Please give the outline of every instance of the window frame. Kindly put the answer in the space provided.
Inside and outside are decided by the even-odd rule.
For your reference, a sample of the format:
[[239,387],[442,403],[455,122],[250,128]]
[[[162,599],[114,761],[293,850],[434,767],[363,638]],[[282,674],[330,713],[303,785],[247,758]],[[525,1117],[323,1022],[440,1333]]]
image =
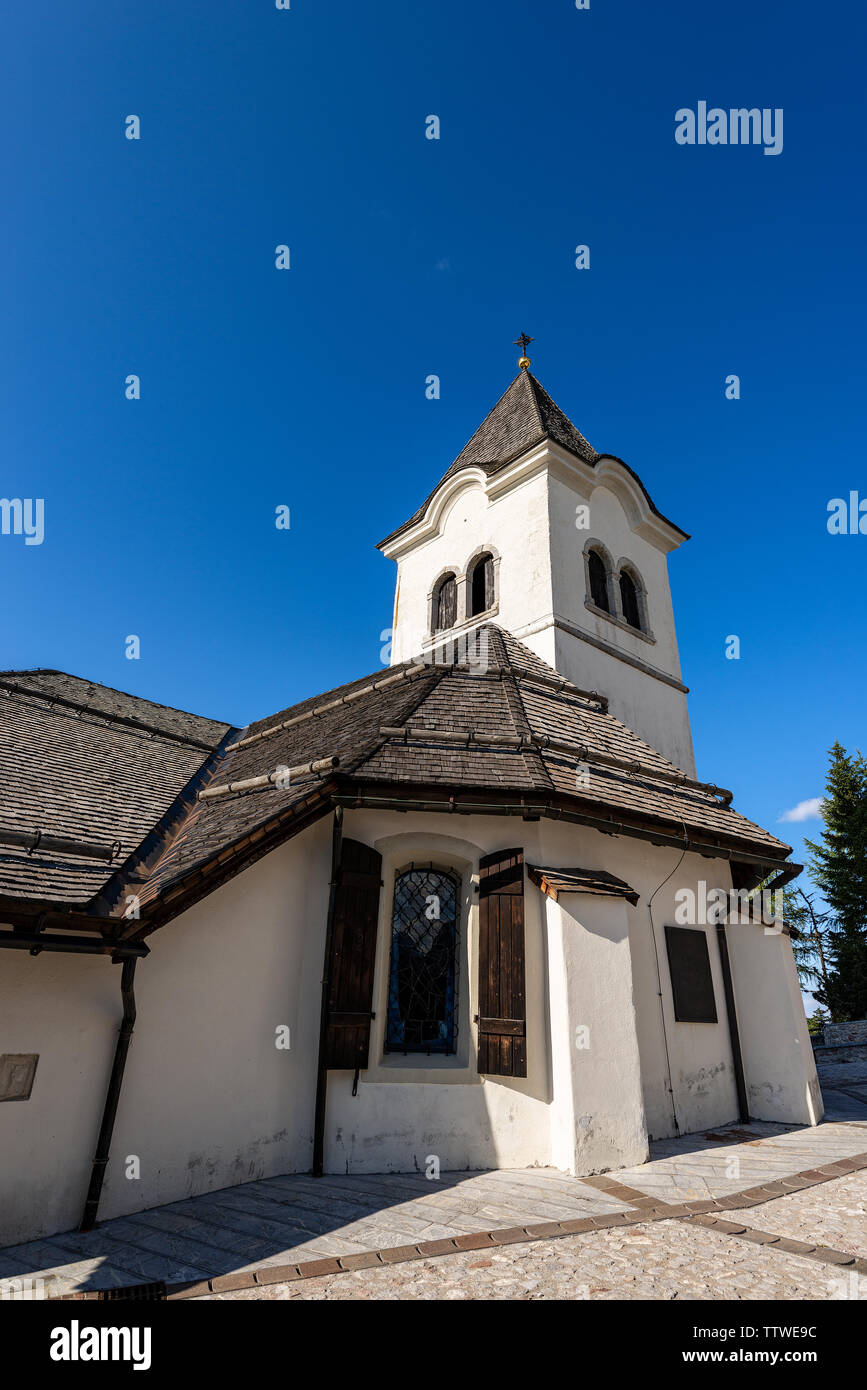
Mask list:
[[[628,625],[638,631],[642,631],[641,608],[638,586],[629,568],[623,566],[618,573],[618,581],[621,615]],[[629,605],[624,595],[624,584],[631,590],[631,599]],[[627,610],[630,604],[634,604],[634,621]]]
[[[589,538],[584,545],[583,556],[585,575],[585,594],[584,605],[589,611],[647,643],[654,644],[656,639],[650,627],[647,589],[640,572],[634,562],[623,556],[615,565],[608,550],[598,538]],[[608,609],[601,607],[595,600],[591,583],[590,555],[595,555],[602,563],[605,569],[606,589]],[[620,584],[620,578],[625,572],[635,591],[640,626],[636,626],[625,617]]]
[[[585,573],[585,606],[593,612],[617,623],[617,608],[614,590],[613,577],[614,569],[610,553],[601,541],[591,538],[584,544],[583,557]],[[591,555],[595,555],[603,566],[608,607],[604,608],[595,601],[591,579]]]
[[[457,624],[458,620],[458,577],[456,571],[448,571],[437,580],[433,591],[431,621],[431,633],[451,631]],[[453,606],[454,612],[452,621],[446,625],[441,622],[441,608],[443,591],[450,582],[453,586],[454,592],[454,599]]]
[[[468,619],[474,619],[494,611],[497,605],[498,586],[497,559],[495,553],[489,546],[472,555],[467,565],[466,604],[466,615]],[[477,573],[482,569],[482,575],[484,607],[475,609],[474,594]],[[487,585],[485,581],[484,568],[490,562],[491,586],[491,600],[487,603]]]
[[[382,1038],[382,1059],[399,1058],[426,1058],[457,1059],[459,1052],[460,1016],[461,1012],[460,971],[462,946],[461,935],[463,908],[463,873],[459,867],[431,861],[397,865],[393,872],[387,922],[389,927],[384,960],[385,1005]],[[450,1012],[445,1020],[448,1030],[443,1045],[431,1044],[406,1045],[405,1036],[402,1042],[390,1040],[392,1017],[391,1001],[394,986],[396,933],[395,926],[397,900],[399,885],[403,879],[413,874],[434,874],[451,881],[453,888],[453,921],[451,925],[451,976],[446,988],[451,991]]]

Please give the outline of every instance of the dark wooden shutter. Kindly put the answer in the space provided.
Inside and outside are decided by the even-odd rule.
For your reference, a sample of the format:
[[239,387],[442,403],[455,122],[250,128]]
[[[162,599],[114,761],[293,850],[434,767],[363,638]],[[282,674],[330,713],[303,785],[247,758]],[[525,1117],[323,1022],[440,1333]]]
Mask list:
[[697,929],[665,925],[666,943],[672,987],[675,1021],[714,1024],[718,1022],[706,931]]
[[479,1066],[480,1073],[493,1075],[526,1076],[525,950],[524,943],[524,870],[522,849],[508,849],[480,859],[479,907],[480,929],[479,954]]
[[456,620],[457,600],[457,588],[455,578],[451,577],[443,581],[439,590],[437,608],[438,608],[435,625],[437,630],[449,629],[454,626]]
[[484,562],[484,592],[485,610],[492,608],[495,600],[494,583],[494,562],[492,556],[487,556]]
[[621,602],[624,619],[633,627],[639,630],[641,626],[636,586],[630,575],[622,571],[620,578]]
[[588,569],[592,601],[598,607],[608,612],[609,606],[606,571],[604,562],[595,551],[590,551],[588,558]]
[[326,1064],[329,1069],[367,1068],[372,1012],[374,969],[381,876],[381,856],[374,849],[351,839],[343,838],[335,898],[332,946],[329,973]]

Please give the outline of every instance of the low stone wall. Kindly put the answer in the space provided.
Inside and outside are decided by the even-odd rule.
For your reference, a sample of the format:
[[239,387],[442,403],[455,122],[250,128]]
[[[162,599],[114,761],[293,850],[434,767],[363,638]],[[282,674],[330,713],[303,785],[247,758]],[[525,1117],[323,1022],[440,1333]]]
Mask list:
[[824,1025],[824,1042],[826,1046],[833,1046],[857,1044],[867,1044],[867,1019],[841,1023],[835,1023],[829,1022]]
[[835,1063],[855,1063],[859,1069],[867,1072],[867,1043],[862,1044],[844,1044],[839,1046],[819,1045],[814,1048],[816,1064],[820,1072],[826,1064]]

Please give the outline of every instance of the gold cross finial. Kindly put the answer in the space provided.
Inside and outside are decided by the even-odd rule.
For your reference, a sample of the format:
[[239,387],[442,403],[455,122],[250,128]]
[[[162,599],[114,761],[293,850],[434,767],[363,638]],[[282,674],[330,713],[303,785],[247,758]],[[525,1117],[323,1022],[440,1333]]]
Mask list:
[[530,360],[526,355],[526,348],[534,339],[522,332],[516,340],[514,345],[519,346],[523,352],[518,363],[520,370],[528,370],[531,364]]

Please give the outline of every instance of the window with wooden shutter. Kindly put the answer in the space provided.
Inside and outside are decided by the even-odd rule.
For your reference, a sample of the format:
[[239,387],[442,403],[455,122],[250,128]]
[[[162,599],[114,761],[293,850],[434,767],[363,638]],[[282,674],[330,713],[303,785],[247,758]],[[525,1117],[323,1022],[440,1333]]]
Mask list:
[[494,573],[494,563],[493,559],[490,555],[485,558],[484,565],[484,585],[485,609],[488,610],[494,606],[495,598]]
[[588,557],[588,570],[591,601],[599,608],[606,612],[610,612],[606,566],[601,556],[595,551],[590,551]]
[[343,838],[336,886],[332,944],[329,973],[326,1064],[329,1069],[362,1069],[367,1067],[372,1013],[374,969],[381,876],[381,857],[377,851],[353,839]]
[[672,988],[675,1020],[680,1022],[703,1023],[718,1023],[707,938],[704,930],[665,925],[666,944]]
[[491,555],[483,555],[476,562],[471,573],[470,616],[476,616],[493,607],[495,599],[494,584],[494,563]]
[[455,576],[451,575],[446,577],[441,581],[437,591],[434,608],[434,630],[444,630],[453,627],[456,621],[457,605],[457,588]]
[[635,582],[629,573],[625,570],[621,572],[619,582],[620,586],[622,614],[627,623],[636,629],[641,630],[641,622],[637,588]]
[[525,1077],[527,1073],[526,1044],[524,901],[524,870],[522,849],[509,849],[480,859],[479,910],[478,1067],[482,1074]]

